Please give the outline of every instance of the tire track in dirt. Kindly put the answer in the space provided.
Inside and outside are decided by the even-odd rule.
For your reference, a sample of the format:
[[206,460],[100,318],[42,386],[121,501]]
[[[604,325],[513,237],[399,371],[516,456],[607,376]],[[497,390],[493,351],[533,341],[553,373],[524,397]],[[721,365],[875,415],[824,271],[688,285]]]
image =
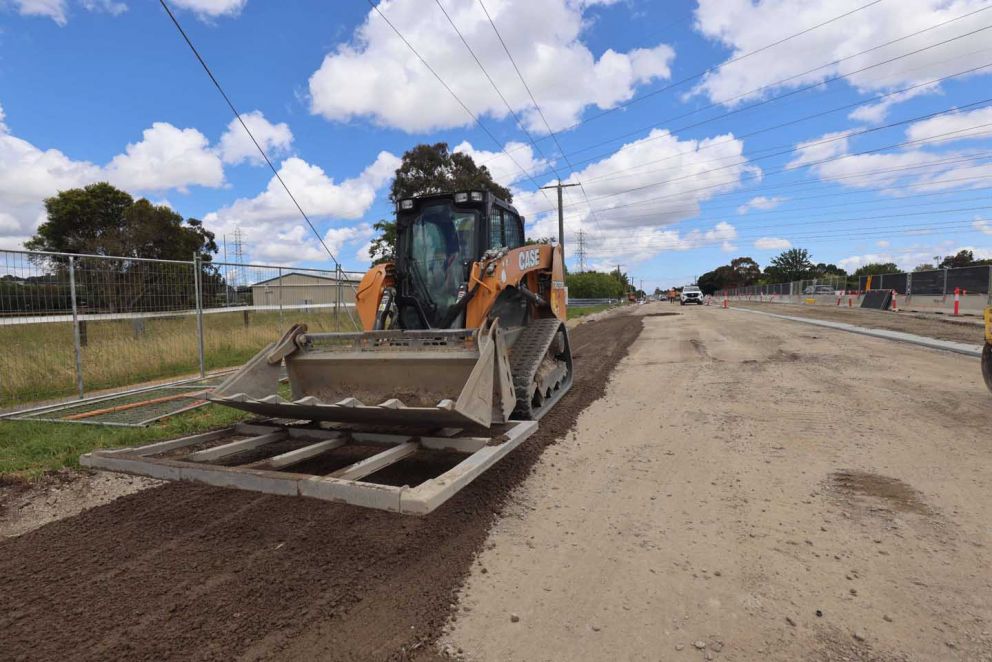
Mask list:
[[430,658],[459,586],[486,539],[490,525],[545,448],[570,430],[579,412],[602,395],[611,372],[641,330],[642,322],[637,315],[622,314],[572,328],[573,345],[583,349],[575,355],[576,381],[570,394],[542,420],[538,433],[431,516],[420,519],[316,501],[239,492],[185,484],[171,484],[141,492],[0,543],[0,594],[5,598],[0,616],[0,659],[129,660],[289,659],[310,658],[345,660]]

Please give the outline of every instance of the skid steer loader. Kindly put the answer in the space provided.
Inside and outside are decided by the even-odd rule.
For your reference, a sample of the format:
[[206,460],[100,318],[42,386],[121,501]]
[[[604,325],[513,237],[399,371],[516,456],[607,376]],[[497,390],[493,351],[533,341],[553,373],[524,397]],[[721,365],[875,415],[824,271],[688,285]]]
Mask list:
[[[283,494],[295,494],[419,514],[431,511],[531,434],[540,418],[569,390],[573,379],[567,320],[562,248],[546,244],[525,244],[522,219],[513,207],[487,192],[467,191],[400,200],[397,205],[397,242],[394,261],[371,268],[356,288],[355,306],[364,331],[353,333],[309,333],[305,325],[294,325],[281,338],[266,347],[208,396],[211,401],[266,417],[269,423],[235,426],[227,435],[211,433],[128,450],[96,451],[80,459],[85,466]],[[379,480],[397,463],[423,451],[464,455],[449,471],[411,488],[395,477]],[[333,452],[377,444],[386,448],[339,467],[332,461]],[[279,384],[284,371],[289,392]]]
[[981,365],[983,377],[987,388],[992,392],[992,307],[985,307],[984,314],[985,342],[983,348],[981,359]]

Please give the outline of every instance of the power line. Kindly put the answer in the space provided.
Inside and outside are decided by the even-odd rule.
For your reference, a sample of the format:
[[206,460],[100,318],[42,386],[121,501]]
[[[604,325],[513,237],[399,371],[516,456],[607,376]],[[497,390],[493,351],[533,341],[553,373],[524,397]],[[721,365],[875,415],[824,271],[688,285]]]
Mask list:
[[[842,203],[831,205],[821,205],[814,207],[791,207],[787,209],[763,210],[749,216],[742,216],[736,222],[749,228],[765,226],[755,226],[747,221],[780,215],[788,215],[800,213],[806,218],[832,215],[836,211],[827,211],[821,214],[811,213],[823,209],[831,210],[840,207],[849,207],[853,204],[862,205],[875,205],[884,203],[892,206],[881,209],[895,209],[912,203],[913,208],[945,204],[950,201],[943,200],[909,203],[904,201],[923,197],[956,194],[962,191],[942,191],[903,196],[898,198]],[[688,221],[679,221],[670,225],[686,223],[700,223],[728,221],[725,215],[695,217]],[[617,219],[626,222],[652,218],[657,219],[659,215],[693,211],[694,210],[675,209],[665,210],[651,216],[634,216]],[[951,202],[956,203],[984,201],[990,200],[987,193],[977,197],[956,198]],[[992,186],[968,189],[968,191],[987,191],[992,190]],[[992,174],[986,176],[966,179],[992,179]],[[878,211],[878,209],[871,209],[867,211]]]
[[470,117],[473,121],[497,146],[524,175],[532,182],[535,187],[539,188],[540,184],[518,163],[489,129],[481,121],[478,117],[461,99],[437,72],[420,54],[396,26],[392,23],[372,0],[366,0],[372,8],[394,32],[414,55],[438,81]]
[[[475,62],[506,107],[518,126],[525,135],[530,143],[540,155],[543,159],[547,160],[547,158],[520,118],[509,103],[475,52],[452,19],[439,0],[434,1],[471,55]],[[559,179],[561,178],[554,166],[548,163],[552,170]]]
[[[634,167],[615,171],[606,175],[586,179],[586,181],[602,181],[629,176],[630,172],[645,166],[670,160],[687,154],[694,153],[732,143],[764,133],[794,125],[806,121],[822,117],[826,115],[905,93],[913,90],[930,86],[956,77],[974,73],[992,67],[992,62],[911,86],[876,96],[870,99],[865,99],[835,107],[788,121],[776,124],[746,133],[721,141],[716,141],[700,146],[693,150],[689,150],[666,156],[662,158],[643,162]],[[693,128],[709,121],[707,120],[696,124],[669,130],[668,135]],[[786,148],[790,145],[781,145],[757,150],[761,152]],[[649,137],[638,142],[641,144],[658,139]],[[639,171],[637,174],[645,174],[658,171]],[[589,160],[604,156],[602,154]]]
[[[964,105],[926,114],[880,126],[801,144],[791,148],[752,159],[743,159],[737,163],[697,172],[672,179],[657,181],[592,198],[592,200],[602,200],[691,178],[749,164],[816,146],[871,133],[906,124],[924,120],[982,105],[992,101],[991,97]],[[985,123],[964,129],[931,136],[929,138],[905,141],[865,151],[841,155],[801,164],[795,167],[810,167],[847,158],[875,153],[887,149],[915,144],[924,144],[930,141],[971,130],[992,126],[992,123]],[[762,176],[790,171],[796,169],[787,167],[780,169],[762,173]],[[725,182],[716,186],[726,186]]]
[[[826,234],[804,234],[788,235],[781,237],[789,241],[830,240],[849,242],[853,239],[889,236],[901,231],[908,236],[925,236],[937,231],[967,230],[972,228],[974,221],[959,219],[944,223],[926,224],[904,224],[888,226],[879,226],[871,230],[855,232],[838,231]],[[642,244],[638,246],[657,252],[668,250],[685,250],[696,249],[726,241],[754,240],[766,237],[764,234],[738,235],[705,239],[685,238],[651,244]],[[604,259],[619,255],[631,255],[631,246],[617,246],[603,249],[595,252]],[[686,248],[679,249],[676,245],[680,240],[692,244]]]
[[[939,209],[927,211],[883,214],[874,216],[869,216],[789,223],[778,223],[774,225],[758,226],[746,225],[745,229],[749,231],[758,230],[779,230],[783,228],[827,225],[831,224],[846,223],[914,217],[919,216],[932,216],[940,214],[974,211],[983,211],[992,209],[992,205],[970,207],[958,207],[950,209]],[[636,232],[626,238],[633,242],[638,242],[639,247],[645,245],[646,240],[649,244],[652,237],[643,237],[643,231],[639,237]],[[754,236],[766,235],[768,232],[761,232]],[[604,238],[597,238],[596,241],[604,242]],[[987,197],[980,201],[989,202]]]
[[[485,5],[483,0],[478,0],[480,6],[522,84],[562,157],[566,162],[570,171],[574,172],[575,168],[560,143],[556,134],[550,125],[541,107],[506,44]],[[579,187],[586,202],[592,213],[593,219],[598,227],[599,219],[589,203],[587,192],[583,184],[578,182]],[[559,215],[561,215],[561,177],[559,177]]]
[[[991,154],[987,152],[976,156],[958,157],[933,161],[929,163],[891,168],[866,170],[852,175],[835,176],[830,178],[830,182],[844,181],[852,179],[862,179],[867,176],[928,169],[939,166],[965,162],[987,157]],[[752,196],[757,193],[764,193],[775,190],[797,187],[822,186],[821,182],[798,181],[800,182],[785,182],[777,184],[764,184],[759,188],[747,190],[737,190],[716,195],[720,196],[737,195],[742,194]],[[609,208],[610,211],[655,202],[660,200],[683,197],[687,193],[697,192],[725,186],[723,183],[687,190],[614,206]],[[542,210],[533,213],[545,213],[552,210]],[[778,174],[774,172],[765,174]]]
[[[570,156],[635,135],[649,129],[745,98],[749,97],[771,88],[778,87],[791,80],[802,77],[821,69],[833,66],[846,61],[963,19],[984,11],[992,9],[992,4],[931,26],[850,55],[742,93],[736,96],[713,103],[619,135],[615,137],[574,150]],[[711,121],[778,101],[855,75],[863,72],[973,35],[988,29],[991,25],[980,28],[873,64],[808,85],[796,89],[734,110],[706,121]],[[868,104],[874,100],[866,99],[856,105]],[[938,63],[929,63],[922,68],[927,68]],[[950,59],[958,59],[964,56],[957,56]],[[599,157],[578,162],[582,163]]]
[[615,112],[621,109],[682,85],[687,82],[701,78],[707,74],[726,66],[743,60],[781,44],[869,8],[877,4],[883,0],[873,0],[873,1],[781,39],[716,65],[645,94],[636,96],[631,99],[567,127],[563,130],[570,130],[601,117]]
[[165,1],[159,0],[160,4],[167,13],[169,17],[213,83],[264,160],[318,240],[321,245],[330,257],[336,266],[340,266],[340,264],[279,173],[264,150],[245,123],[241,115],[177,19]]

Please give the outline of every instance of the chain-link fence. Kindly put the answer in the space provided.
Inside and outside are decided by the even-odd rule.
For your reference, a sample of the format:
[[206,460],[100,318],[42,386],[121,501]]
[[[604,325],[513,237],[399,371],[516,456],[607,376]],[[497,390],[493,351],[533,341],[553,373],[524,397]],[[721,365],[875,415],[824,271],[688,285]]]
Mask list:
[[992,264],[966,267],[914,272],[900,272],[877,275],[846,278],[841,276],[774,284],[756,285],[722,290],[716,295],[742,299],[750,299],[766,301],[801,301],[803,297],[852,294],[861,294],[869,290],[891,290],[906,297],[939,297],[944,300],[954,296],[956,289],[961,295],[982,298],[992,306]]
[[202,376],[208,371],[240,365],[297,321],[319,331],[354,330],[359,326],[354,312],[355,288],[362,273],[281,266],[252,265],[201,261],[169,261],[17,251],[0,252],[0,411],[31,403],[87,395],[106,389],[125,389],[153,381],[188,376]]
[[871,289],[889,289],[905,295],[933,295],[942,296],[953,295],[955,290],[977,294],[988,294],[992,289],[992,266],[987,265],[903,273],[895,273],[870,276],[860,276],[857,289],[864,291]]

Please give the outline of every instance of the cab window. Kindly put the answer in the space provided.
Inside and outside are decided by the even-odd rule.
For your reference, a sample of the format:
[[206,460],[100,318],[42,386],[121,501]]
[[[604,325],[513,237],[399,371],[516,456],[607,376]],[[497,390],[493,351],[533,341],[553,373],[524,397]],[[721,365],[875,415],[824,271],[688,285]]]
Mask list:
[[502,248],[505,244],[503,236],[503,210],[494,207],[491,211],[489,222],[489,248]]
[[522,224],[520,218],[516,215],[508,212],[504,212],[504,229],[507,248],[511,249],[524,245],[524,240],[522,230]]

